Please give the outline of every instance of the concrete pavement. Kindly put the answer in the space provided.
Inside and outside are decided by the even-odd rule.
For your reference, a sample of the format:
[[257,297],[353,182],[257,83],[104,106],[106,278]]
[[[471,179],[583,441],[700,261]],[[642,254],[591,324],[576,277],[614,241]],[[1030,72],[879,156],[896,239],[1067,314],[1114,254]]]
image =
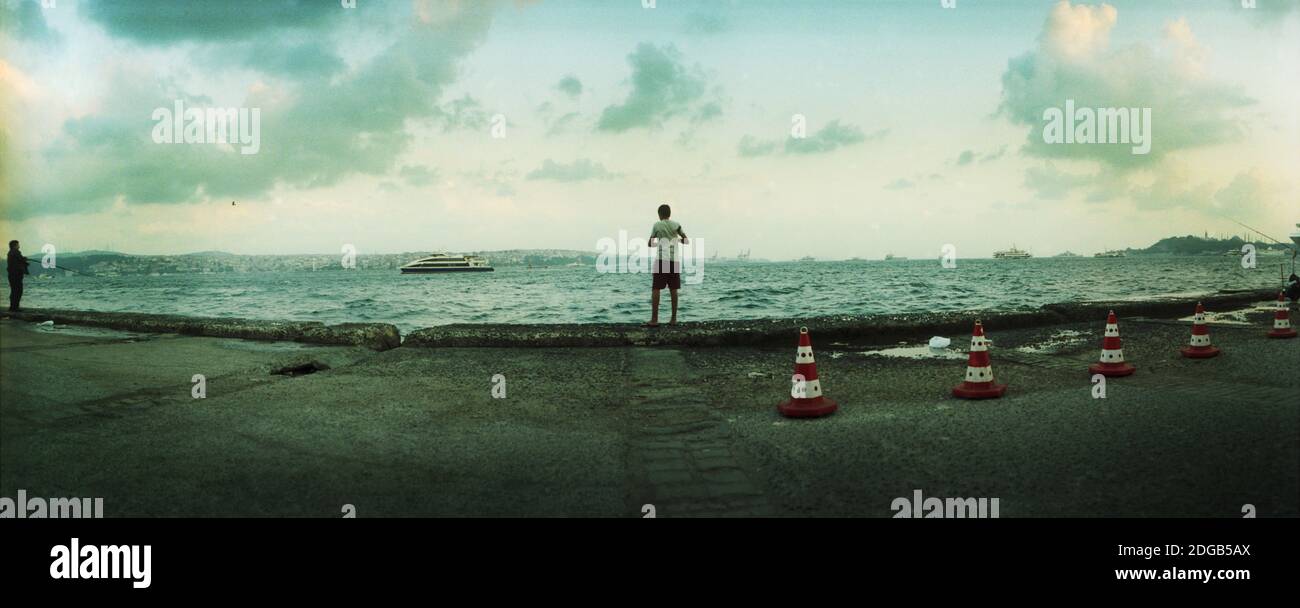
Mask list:
[[[1242,504],[1253,504],[1261,517],[1300,515],[1300,340],[1266,340],[1265,312],[1248,314],[1253,326],[1215,326],[1212,333],[1224,356],[1196,362],[1177,356],[1190,330],[1185,324],[1121,319],[1127,356],[1140,368],[1134,377],[1109,380],[1106,399],[1094,399],[1086,365],[1096,359],[1103,321],[1004,331],[989,324],[995,373],[1012,387],[1002,400],[971,402],[952,399],[947,392],[962,376],[965,360],[890,358],[865,353],[883,345],[825,342],[812,330],[824,390],[843,405],[838,414],[819,420],[783,420],[774,409],[788,392],[796,335],[788,347],[400,348],[388,350],[58,327],[51,332],[14,318],[0,321],[0,495],[104,496],[106,516],[340,516],[344,504],[354,505],[358,516],[642,516],[642,505],[653,504],[657,516],[893,516],[889,503],[920,488],[926,496],[1000,498],[1002,516],[1240,516]],[[270,370],[315,359],[330,368],[294,378]],[[207,376],[207,398],[191,398],[193,374]],[[505,376],[505,399],[493,398],[494,374]],[[951,336],[964,349],[966,336]]]

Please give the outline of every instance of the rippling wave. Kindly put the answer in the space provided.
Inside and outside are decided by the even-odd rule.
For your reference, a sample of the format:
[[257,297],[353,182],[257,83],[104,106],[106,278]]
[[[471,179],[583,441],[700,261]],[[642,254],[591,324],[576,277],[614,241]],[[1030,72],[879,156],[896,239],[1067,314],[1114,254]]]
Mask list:
[[[493,273],[402,275],[395,271],[341,271],[100,277],[74,275],[29,282],[23,303],[33,307],[182,314],[200,316],[308,320],[336,323],[356,321],[390,321],[406,331],[421,327],[454,323],[514,323],[641,322],[649,318],[650,276],[643,274],[599,274],[591,267],[531,269],[504,267]],[[1242,269],[1236,257],[1134,257],[1119,259],[960,260],[956,269],[942,269],[936,261],[707,264],[702,284],[683,283],[680,319],[697,320],[1023,308],[1074,300],[1127,300],[1277,286],[1277,271]],[[668,316],[669,296],[663,293],[660,315]]]

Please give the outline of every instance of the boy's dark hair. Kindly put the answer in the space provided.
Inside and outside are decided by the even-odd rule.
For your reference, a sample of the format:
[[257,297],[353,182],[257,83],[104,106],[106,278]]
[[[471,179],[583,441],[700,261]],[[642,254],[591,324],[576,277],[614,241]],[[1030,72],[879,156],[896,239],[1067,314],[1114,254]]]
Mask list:
[[19,241],[15,240],[11,240],[10,242],[9,240],[9,248],[12,249],[16,247],[18,245]]
[[671,207],[667,204],[663,204],[658,207],[658,216],[662,219],[667,219],[671,214]]

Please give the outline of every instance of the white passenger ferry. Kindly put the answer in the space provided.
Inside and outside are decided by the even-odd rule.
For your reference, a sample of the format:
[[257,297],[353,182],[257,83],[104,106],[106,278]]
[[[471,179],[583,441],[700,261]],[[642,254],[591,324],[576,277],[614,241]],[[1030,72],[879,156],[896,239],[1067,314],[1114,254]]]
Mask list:
[[1026,259],[1034,257],[1029,252],[1017,249],[1014,245],[1011,249],[994,252],[993,257],[996,259]]
[[489,272],[494,270],[484,258],[476,256],[454,255],[443,253],[437,253],[418,259],[400,267],[401,274],[418,274],[452,272]]

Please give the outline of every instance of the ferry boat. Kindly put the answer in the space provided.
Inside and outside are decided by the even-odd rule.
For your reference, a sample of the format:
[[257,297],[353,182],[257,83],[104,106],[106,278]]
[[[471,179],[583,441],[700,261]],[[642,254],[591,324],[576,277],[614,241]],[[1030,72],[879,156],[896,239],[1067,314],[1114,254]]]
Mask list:
[[1094,254],[1094,258],[1122,258],[1126,257],[1126,253],[1121,250],[1108,250],[1110,251],[1101,252]]
[[806,256],[801,258],[797,261],[802,262],[814,262],[815,258],[811,256]]
[[884,258],[885,261],[899,261],[908,260],[908,257],[896,256],[892,253],[888,253]]
[[1081,257],[1080,255],[1067,250],[1052,257],[1061,258],[1074,258]]
[[418,274],[452,272],[489,272],[494,270],[484,258],[477,256],[455,255],[444,253],[435,253],[429,256],[418,259],[400,267],[400,272],[404,274]]
[[1296,231],[1290,234],[1289,237],[1297,246],[1300,246],[1300,223],[1296,223]]
[[994,252],[993,257],[996,259],[1023,259],[1032,258],[1032,255],[1026,251],[1020,250],[1013,245],[1012,249]]

